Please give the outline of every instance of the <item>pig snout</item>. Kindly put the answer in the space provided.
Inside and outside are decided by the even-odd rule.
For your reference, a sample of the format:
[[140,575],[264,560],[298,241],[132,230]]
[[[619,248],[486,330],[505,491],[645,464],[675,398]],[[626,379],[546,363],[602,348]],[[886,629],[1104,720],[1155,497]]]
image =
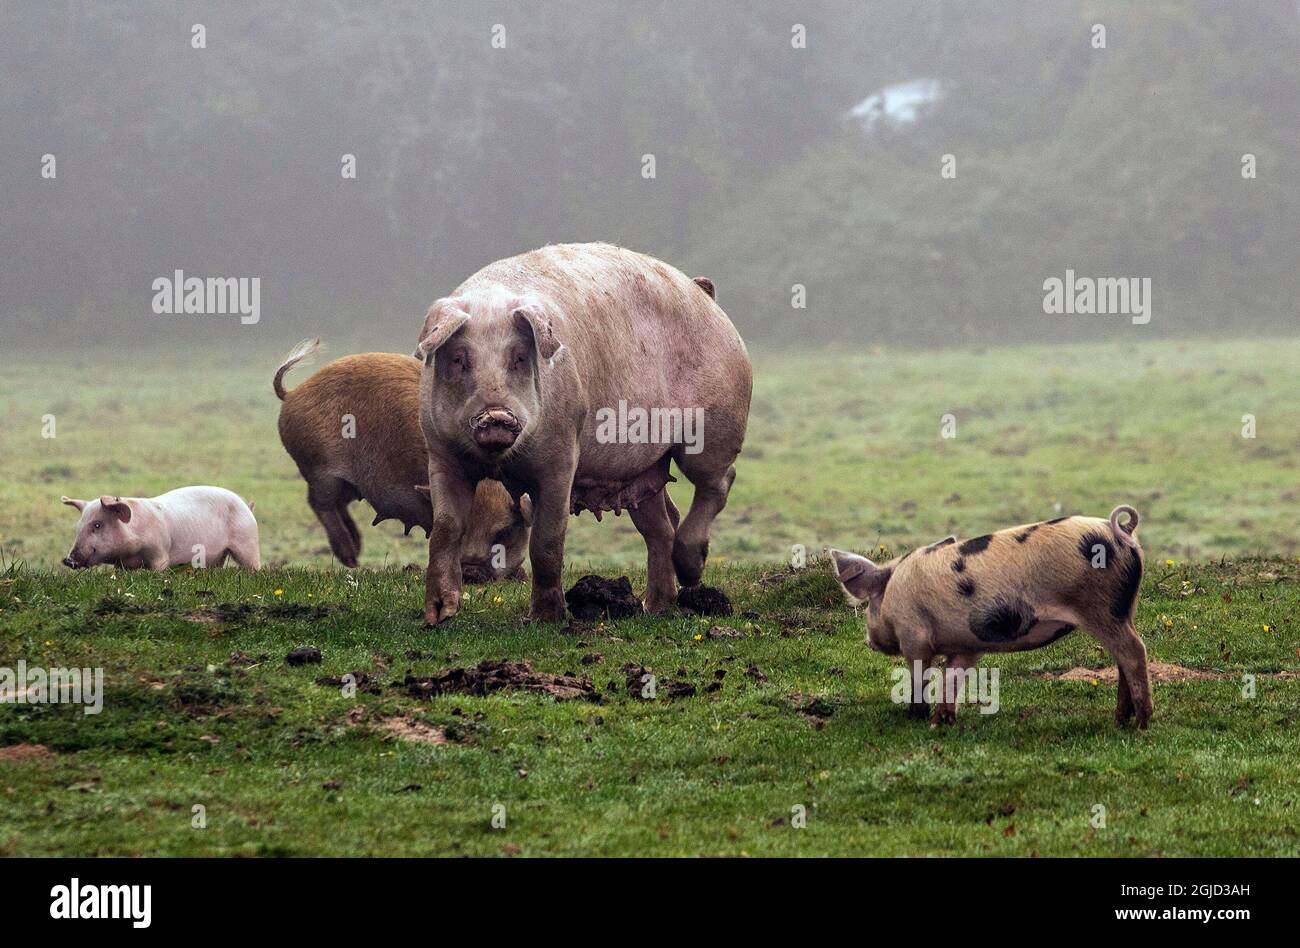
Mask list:
[[475,443],[483,449],[494,452],[503,451],[515,443],[523,426],[513,412],[503,407],[491,407],[480,412],[471,420],[471,427]]
[[77,561],[72,553],[71,553],[62,560],[62,565],[72,569],[76,569],[80,567],[81,564]]

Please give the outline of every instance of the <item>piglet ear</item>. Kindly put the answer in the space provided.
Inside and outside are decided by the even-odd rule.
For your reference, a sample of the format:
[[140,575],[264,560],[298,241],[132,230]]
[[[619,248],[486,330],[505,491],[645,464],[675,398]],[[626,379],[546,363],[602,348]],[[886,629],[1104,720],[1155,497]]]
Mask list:
[[467,323],[470,317],[463,309],[459,300],[452,298],[443,298],[434,302],[427,312],[416,349],[413,354],[415,358],[427,363],[436,350]]
[[72,499],[66,496],[61,496],[61,502],[65,505],[72,506],[82,512],[89,502],[85,500]]
[[831,548],[829,551],[838,581],[849,597],[857,603],[867,600],[883,586],[882,577],[887,577],[885,571],[865,557]]
[[694,277],[693,282],[697,285],[712,299],[716,299],[716,293],[715,286],[712,280],[706,277]]
[[414,489],[419,493],[427,497],[431,497],[430,487],[427,485],[414,485]]
[[118,517],[124,523],[129,523],[132,518],[132,511],[128,502],[124,501],[119,497],[102,496],[100,499],[101,506],[107,514]]
[[530,332],[539,355],[546,360],[551,360],[562,347],[559,340],[554,336],[552,321],[546,306],[536,300],[526,299],[516,304],[512,311],[512,316],[521,329]]

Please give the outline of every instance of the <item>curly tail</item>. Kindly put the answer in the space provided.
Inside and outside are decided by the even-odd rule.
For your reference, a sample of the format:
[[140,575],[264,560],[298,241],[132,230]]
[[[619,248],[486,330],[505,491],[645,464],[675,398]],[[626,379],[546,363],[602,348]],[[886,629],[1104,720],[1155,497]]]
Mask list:
[[283,386],[283,376],[298,363],[315,354],[321,346],[320,337],[301,341],[288,353],[278,368],[274,377],[273,386],[275,393],[281,401],[285,398],[286,392]]
[[[1129,545],[1136,547],[1137,543],[1134,536],[1140,519],[1137,511],[1130,505],[1118,505],[1111,513],[1109,519],[1110,525],[1117,538]],[[1127,514],[1127,521],[1122,526],[1119,520],[1120,514]]]

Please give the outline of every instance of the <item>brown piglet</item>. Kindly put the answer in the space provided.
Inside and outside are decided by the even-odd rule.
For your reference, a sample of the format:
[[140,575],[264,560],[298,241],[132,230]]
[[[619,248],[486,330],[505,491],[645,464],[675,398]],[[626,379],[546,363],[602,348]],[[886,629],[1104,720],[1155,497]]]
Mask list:
[[[347,567],[357,566],[363,540],[347,508],[353,500],[367,500],[376,511],[375,524],[390,518],[402,522],[407,532],[419,525],[428,535],[433,523],[427,485],[427,457],[419,420],[420,361],[402,354],[368,353],[343,357],[328,364],[289,392],[282,384],[286,372],[319,350],[320,339],[302,341],[285,358],[274,375],[273,389],[283,402],[279,418],[279,437],[308,484],[308,503],[324,527],[334,554]],[[516,503],[498,481],[484,480],[477,485],[461,550],[462,576],[467,583],[520,576],[530,530],[530,500]]]

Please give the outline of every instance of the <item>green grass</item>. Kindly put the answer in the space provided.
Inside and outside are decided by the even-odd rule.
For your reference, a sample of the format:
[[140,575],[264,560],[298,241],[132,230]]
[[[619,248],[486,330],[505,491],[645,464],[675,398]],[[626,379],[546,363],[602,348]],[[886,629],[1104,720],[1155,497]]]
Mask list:
[[[295,470],[276,440],[269,376],[278,355],[177,364],[159,356],[130,373],[95,349],[6,367],[7,391],[0,409],[0,549],[22,563],[0,576],[0,664],[104,667],[107,693],[100,716],[63,705],[0,705],[0,746],[44,744],[50,757],[0,761],[0,854],[687,854],[1300,855],[1300,564],[1296,533],[1300,342],[1277,340],[957,353],[759,355],[750,434],[731,503],[717,523],[707,579],[732,595],[740,638],[699,639],[711,622],[690,617],[642,618],[567,631],[524,623],[525,583],[476,587],[463,614],[437,630],[422,629],[420,613],[422,544],[384,526],[364,529],[367,568],[350,574],[331,564]],[[1054,680],[1043,673],[1110,664],[1091,639],[1079,633],[1039,651],[999,658],[1001,712],[983,716],[965,707],[954,727],[931,731],[888,700],[895,661],[871,652],[822,563],[773,583],[793,545],[904,549],[952,532],[968,535],[1065,511],[1104,514],[1121,500],[1139,507],[1149,567],[1137,620],[1153,659],[1221,673],[1216,679],[1155,684],[1156,715],[1147,733],[1113,727],[1114,685]],[[61,572],[75,518],[57,496],[155,492],[202,482],[223,484],[256,501],[268,571]],[[449,666],[527,658],[541,671],[589,674],[604,701],[562,703],[526,692],[416,700],[391,684]],[[572,520],[568,582],[592,568],[644,584],[643,549],[626,519]],[[620,667],[629,662],[698,686],[696,696],[645,702],[628,697]],[[446,728],[454,743],[434,746],[393,738],[374,725],[394,717]],[[346,696],[314,679],[363,670],[377,677],[380,693]],[[283,655],[307,643],[324,651],[323,665],[289,668]],[[939,438],[943,413],[956,414],[957,438]],[[799,712],[814,696],[832,713],[820,719]],[[1256,415],[1258,438],[1241,438],[1242,414]],[[40,437],[44,414],[56,415],[57,438]],[[193,806],[206,807],[207,828],[191,828]],[[791,827],[792,807],[806,807],[807,828]],[[250,666],[228,663],[233,652],[267,659]],[[1241,695],[1245,673],[1258,675],[1254,698]],[[1106,828],[1090,825],[1096,804],[1106,807]],[[491,827],[496,805],[505,807],[505,829]]]
[[[104,666],[105,711],[92,717],[71,706],[11,706],[0,715],[0,745],[43,744],[54,758],[0,764],[0,854],[879,854],[1300,855],[1300,728],[1297,683],[1269,674],[1300,667],[1295,648],[1300,566],[1283,561],[1248,561],[1221,566],[1181,567],[1147,577],[1137,621],[1155,659],[1224,672],[1222,680],[1155,685],[1156,718],[1146,733],[1113,727],[1114,686],[1046,679],[1041,672],[1108,663],[1085,634],[999,661],[1001,712],[987,716],[965,707],[954,727],[934,731],[889,701],[891,659],[872,653],[821,562],[783,582],[765,586],[761,567],[721,567],[711,576],[733,595],[741,638],[697,639],[711,623],[697,618],[635,619],[569,631],[521,622],[528,590],[522,582],[476,588],[467,612],[433,632],[419,627],[419,575],[396,571],[303,570],[54,575],[13,570],[0,588],[0,667],[23,659],[49,667]],[[500,658],[528,658],[541,671],[588,673],[604,699],[599,705],[520,693],[416,699],[391,686],[405,675]],[[628,696],[620,666],[631,662],[702,689],[691,697],[642,701]],[[459,743],[431,747],[389,737],[369,724],[395,715],[447,728]],[[314,680],[361,670],[377,675],[381,693],[347,696]],[[324,651],[322,666],[289,667],[283,655],[304,643]],[[822,697],[831,715],[817,720],[798,711],[812,697]],[[211,621],[221,603],[251,605],[243,615]],[[251,668],[227,664],[232,651],[267,659]],[[1259,674],[1255,698],[1241,697],[1244,672]],[[194,805],[206,807],[208,827],[190,828]],[[795,805],[806,807],[807,828],[789,826]],[[1106,829],[1089,825],[1097,803],[1106,808]],[[505,807],[505,829],[490,826],[495,805]],[[604,661],[584,667],[581,657],[595,651]],[[757,682],[744,673],[752,664],[768,678]],[[703,692],[721,671],[721,690]]]
[[[966,535],[1065,513],[1107,514],[1119,502],[1133,503],[1143,515],[1142,540],[1152,559],[1300,553],[1300,374],[1300,339],[1006,349],[983,352],[757,354],[750,428],[732,496],[714,531],[713,554],[727,562],[788,560],[792,546],[912,546],[955,532]],[[71,545],[76,512],[58,503],[59,496],[96,497],[104,493],[151,495],[185,484],[218,483],[254,501],[262,531],[263,562],[322,567],[331,562],[323,533],[306,505],[304,484],[275,433],[278,404],[269,387],[280,349],[244,356],[106,355],[95,347],[56,356],[7,358],[0,414],[0,548],[34,566],[55,566]],[[644,547],[626,516],[596,524],[590,515],[570,521],[570,562],[642,564]],[[424,547],[392,521],[364,531],[363,564],[378,566],[421,562]],[[939,437],[944,414],[956,417],[956,438]],[[1257,437],[1242,438],[1242,415],[1256,416]],[[683,510],[691,492],[684,480],[671,489]],[[56,438],[42,438],[42,417],[54,414]]]

